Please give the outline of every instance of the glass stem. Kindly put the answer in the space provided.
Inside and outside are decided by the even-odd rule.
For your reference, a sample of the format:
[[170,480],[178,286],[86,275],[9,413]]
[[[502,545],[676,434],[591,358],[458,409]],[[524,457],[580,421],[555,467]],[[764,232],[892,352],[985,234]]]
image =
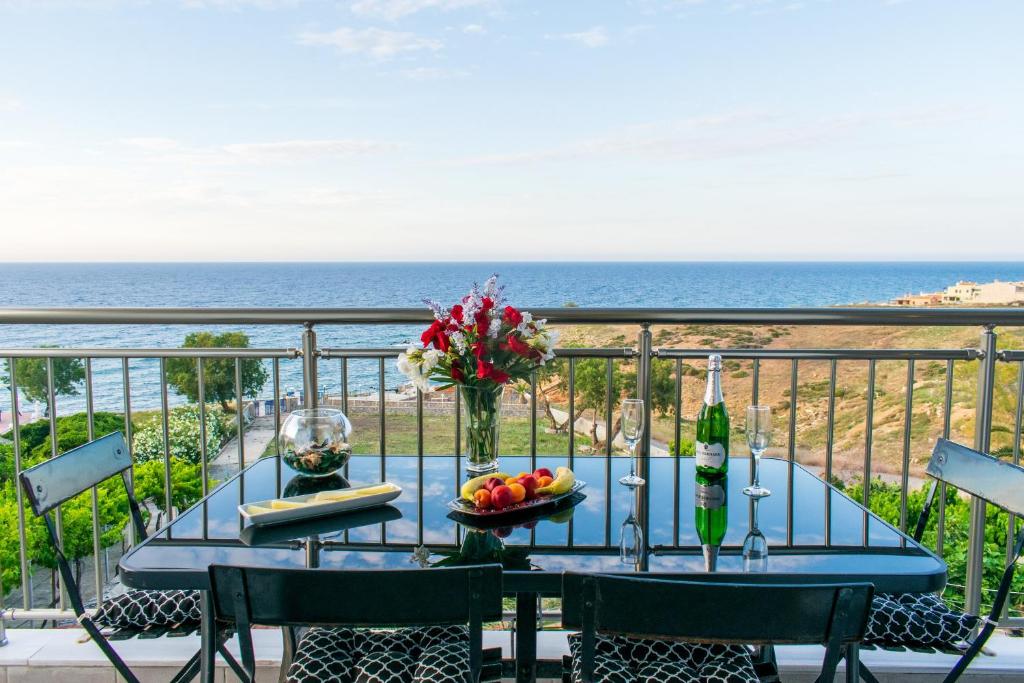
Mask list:
[[759,488],[759,467],[761,455],[761,451],[754,451],[754,464],[753,481],[753,485],[755,488]]

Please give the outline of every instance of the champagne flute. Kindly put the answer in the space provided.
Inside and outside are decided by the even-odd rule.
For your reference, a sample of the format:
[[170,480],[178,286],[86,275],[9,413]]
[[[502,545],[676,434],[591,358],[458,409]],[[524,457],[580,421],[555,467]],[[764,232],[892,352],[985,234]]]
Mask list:
[[746,420],[746,432],[747,442],[752,454],[754,461],[753,480],[751,485],[743,489],[743,493],[754,498],[761,498],[771,494],[770,490],[761,486],[759,482],[760,458],[770,444],[772,428],[771,421],[771,407],[763,405],[753,405],[747,407]]
[[766,539],[758,527],[758,505],[760,498],[752,497],[750,501],[751,507],[751,527],[744,541],[742,549],[743,568],[744,572],[755,572],[762,573],[767,571],[768,561],[768,547]]
[[630,453],[630,473],[619,479],[620,483],[632,489],[636,488],[645,484],[645,480],[636,474],[636,446],[642,436],[644,428],[644,403],[642,399],[624,399],[621,405],[621,431]]
[[621,562],[625,564],[632,564],[636,565],[640,562],[644,547],[643,532],[631,509],[630,514],[622,524],[620,532],[620,541],[619,546]]

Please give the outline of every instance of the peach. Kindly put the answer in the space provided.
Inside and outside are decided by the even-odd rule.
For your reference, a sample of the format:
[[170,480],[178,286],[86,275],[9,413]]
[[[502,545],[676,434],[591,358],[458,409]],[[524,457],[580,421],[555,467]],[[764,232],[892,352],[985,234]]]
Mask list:
[[526,489],[521,483],[514,483],[509,485],[508,486],[512,495],[512,502],[517,503],[521,502],[525,499],[527,494]]
[[503,485],[505,482],[500,478],[496,477],[492,477],[485,482],[484,487],[487,491],[491,491],[497,486]]
[[526,475],[525,477],[521,478],[519,483],[522,485],[526,492],[526,499],[530,500],[536,497],[535,490],[539,486],[537,478],[532,475]]
[[518,483],[520,481],[519,480],[518,476],[512,476],[504,480],[504,484],[506,485],[510,485],[514,483]]
[[553,482],[553,477],[549,476],[542,476],[537,479],[537,483],[538,487],[545,487],[549,485]]
[[553,479],[553,474],[550,469],[541,467],[543,468],[539,468],[533,472],[533,476],[539,479],[542,477],[548,477]]
[[480,489],[475,492],[474,497],[475,506],[479,509],[488,509],[491,505],[491,492],[486,489]]
[[505,485],[501,485],[495,487],[491,492],[491,504],[494,508],[499,510],[504,508],[513,503],[513,496],[510,487]]

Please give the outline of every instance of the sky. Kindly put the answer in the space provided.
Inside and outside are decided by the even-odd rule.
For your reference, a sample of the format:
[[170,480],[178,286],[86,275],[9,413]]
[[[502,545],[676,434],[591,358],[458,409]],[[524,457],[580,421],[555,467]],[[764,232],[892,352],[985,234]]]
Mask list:
[[0,0],[0,261],[357,260],[1024,260],[1024,39],[1024,4],[1018,0],[149,0]]

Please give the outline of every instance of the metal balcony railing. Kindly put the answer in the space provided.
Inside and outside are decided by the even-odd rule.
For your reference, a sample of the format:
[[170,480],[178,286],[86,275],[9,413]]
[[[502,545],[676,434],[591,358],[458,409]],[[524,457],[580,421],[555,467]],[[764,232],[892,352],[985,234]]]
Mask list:
[[[789,397],[786,458],[796,459],[800,362],[828,362],[827,407],[824,476],[832,480],[836,422],[837,367],[840,362],[863,363],[867,371],[862,475],[864,483],[872,479],[876,366],[883,361],[906,363],[899,527],[904,530],[915,521],[908,519],[914,398],[915,363],[924,361],[944,363],[942,437],[950,436],[954,370],[956,363],[977,362],[974,448],[990,451],[996,364],[1017,364],[1012,461],[1020,462],[1022,419],[1024,408],[1024,350],[997,351],[997,327],[1024,327],[1024,309],[921,309],[860,307],[795,309],[531,309],[535,317],[556,325],[634,325],[638,331],[635,345],[616,348],[563,348],[556,352],[564,367],[568,415],[575,416],[577,364],[582,360],[603,359],[607,378],[604,405],[604,453],[607,473],[611,472],[615,362],[635,364],[637,395],[646,399],[647,425],[651,425],[652,362],[669,362],[674,368],[674,454],[678,457],[683,435],[683,364],[712,352],[751,363],[751,401],[757,404],[761,391],[761,372],[763,363],[789,363]],[[167,516],[173,518],[169,425],[170,404],[166,363],[171,358],[195,358],[197,372],[203,494],[208,491],[207,407],[204,395],[204,364],[213,360],[234,360],[234,396],[242,396],[242,361],[256,358],[269,365],[273,393],[275,440],[281,429],[281,360],[299,360],[306,405],[317,403],[320,376],[337,377],[341,409],[349,409],[351,361],[376,361],[380,478],[385,478],[388,452],[388,409],[385,398],[387,362],[402,349],[320,347],[316,332],[325,326],[418,325],[430,322],[431,312],[419,309],[149,309],[77,309],[0,309],[0,357],[10,367],[9,387],[13,418],[13,471],[21,472],[23,455],[19,437],[17,358],[44,358],[46,363],[51,458],[58,454],[56,395],[53,379],[55,358],[76,358],[85,360],[85,405],[90,439],[93,435],[94,395],[93,360],[120,359],[126,436],[132,444],[132,376],[129,360],[149,358],[159,360],[159,391]],[[655,348],[650,327],[691,324],[761,326],[782,325],[805,326],[980,327],[980,341],[975,349],[843,349]],[[226,326],[293,325],[300,329],[296,348],[5,348],[3,329],[12,325],[73,325],[97,326],[144,325],[215,325]],[[3,611],[8,620],[71,618],[62,594],[58,610],[41,608],[33,603],[25,512],[17,486],[21,605]],[[965,597],[967,611],[977,611],[981,601],[985,511],[983,501],[973,500],[971,509]],[[92,498],[95,593],[101,596],[104,589],[97,493]],[[538,451],[538,385],[536,375],[529,385],[530,428],[529,455],[535,468]],[[647,429],[638,449],[638,474],[647,477],[651,456],[651,428]],[[416,394],[417,457],[424,459],[424,397]],[[236,409],[238,467],[248,464],[245,449],[243,412]],[[454,412],[453,454],[460,455],[461,416],[458,398],[451,404]],[[946,532],[945,496],[940,496],[938,519],[938,551],[941,555]],[[646,532],[648,528],[649,487],[644,487],[637,513]],[[567,456],[571,467],[577,455],[576,436],[571,425],[567,434]],[[864,485],[861,504],[870,505],[870,486]],[[1006,625],[1024,626],[1023,618],[1007,618]],[[679,490],[675,489],[673,507],[679,510]],[[679,538],[677,513],[673,538]]]

